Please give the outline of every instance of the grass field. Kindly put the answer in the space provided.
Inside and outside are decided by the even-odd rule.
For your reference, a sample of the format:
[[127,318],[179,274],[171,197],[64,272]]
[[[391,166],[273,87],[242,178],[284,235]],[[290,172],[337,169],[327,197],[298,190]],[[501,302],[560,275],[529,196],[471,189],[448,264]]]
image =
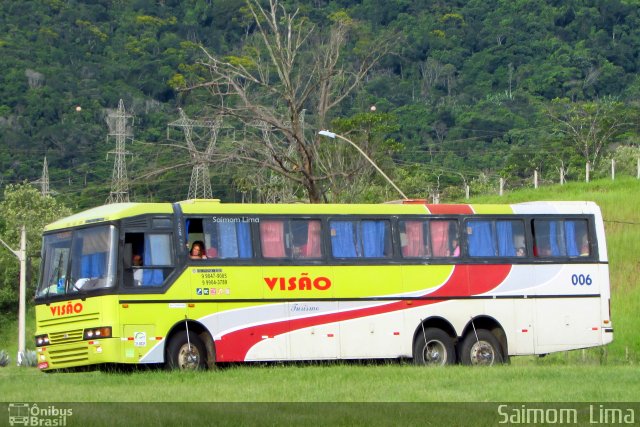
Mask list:
[[[0,401],[67,402],[426,402],[637,402],[640,395],[640,340],[637,332],[640,328],[640,290],[638,284],[640,266],[640,180],[628,179],[614,182],[602,181],[523,191],[502,197],[478,198],[472,202],[515,202],[533,200],[594,200],[602,207],[606,224],[612,287],[612,312],[615,342],[604,348],[559,353],[542,358],[532,357],[513,358],[510,365],[481,368],[458,366],[430,369],[415,367],[408,363],[359,363],[236,365],[206,372],[169,372],[161,370],[136,370],[129,372],[109,372],[101,371],[46,374],[33,369],[11,366],[0,369]],[[358,406],[362,412],[358,419],[340,418],[342,425],[388,425],[388,418],[369,418],[384,406]],[[15,361],[15,322],[6,322],[0,325],[0,348],[7,349]],[[473,407],[454,406],[449,417],[468,410],[473,418]],[[408,408],[410,412],[417,408],[393,406],[384,411],[386,416]],[[28,344],[30,344],[33,330],[33,312],[29,316]],[[495,422],[495,407],[490,407],[493,419],[475,425],[490,425]],[[419,421],[430,426],[430,419],[420,417]],[[298,424],[300,420],[286,418],[285,422]],[[259,420],[262,415],[259,411],[253,415]],[[296,410],[283,407],[283,413]],[[318,419],[312,418],[305,420],[311,424]],[[640,408],[634,420],[640,420]]]
[[24,400],[42,402],[50,401],[91,402],[442,402],[497,402],[501,401],[550,402],[635,401],[640,394],[640,371],[637,366],[582,364],[558,365],[541,363],[533,359],[525,365],[511,365],[483,368],[459,366],[429,369],[405,363],[392,362],[379,364],[356,363],[240,365],[204,372],[170,372],[162,370],[138,370],[131,372],[107,372],[103,371],[45,374],[33,369],[13,367],[0,370],[0,395],[3,401]]

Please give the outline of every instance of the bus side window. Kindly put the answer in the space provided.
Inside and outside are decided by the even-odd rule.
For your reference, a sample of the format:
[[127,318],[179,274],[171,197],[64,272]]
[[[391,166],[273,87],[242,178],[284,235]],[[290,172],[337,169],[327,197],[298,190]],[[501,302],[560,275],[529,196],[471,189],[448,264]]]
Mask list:
[[312,220],[303,219],[299,220],[290,220],[291,247],[291,254],[293,258],[300,259],[316,259],[322,257],[321,238],[321,224],[320,220]]
[[534,256],[539,257],[578,257],[589,256],[591,252],[588,230],[588,223],[586,219],[564,220],[533,219],[534,246]]
[[263,256],[266,258],[285,258],[286,256],[285,248],[284,221],[282,220],[262,220],[259,227],[260,231],[260,238]]
[[332,253],[335,258],[355,258],[358,256],[356,247],[355,224],[353,221],[344,221],[341,220],[337,221],[330,221],[331,243],[332,249]]
[[578,257],[576,256],[585,257],[590,256],[590,244],[588,234],[588,225],[587,220],[581,219],[576,220],[566,220],[564,223],[565,233],[566,237],[567,255],[571,257]]
[[365,258],[386,258],[391,256],[390,239],[390,226],[389,221],[385,220],[361,220],[362,246],[362,253]]
[[172,253],[171,246],[171,233],[150,233],[126,233],[125,238],[125,257],[131,252],[131,261],[125,263],[124,274],[124,287],[146,286],[151,287],[159,287],[163,285],[164,281],[173,269]]
[[124,275],[123,279],[125,288],[133,287],[141,285],[141,279],[142,271],[139,266],[134,266],[133,259],[134,255],[140,258],[144,251],[144,233],[125,233],[125,241],[123,257]]
[[143,256],[143,263],[142,286],[150,286],[157,287],[161,286],[166,278],[173,269],[172,262],[171,239],[171,235],[167,233],[149,233],[145,235],[145,244]]
[[430,249],[428,245],[429,239],[427,222],[420,220],[411,220],[403,221],[399,221],[400,233],[401,253],[404,258],[424,258],[430,256]]
[[495,227],[497,236],[498,248],[498,256],[503,257],[507,257],[524,256],[525,245],[524,240],[524,223],[520,220],[498,220]]
[[332,253],[335,258],[387,258],[392,256],[390,229],[390,224],[388,220],[355,220],[351,221],[347,220],[330,220]]
[[455,220],[431,220],[429,223],[429,228],[432,252],[434,257],[456,257],[460,256],[460,252],[458,226],[458,222]]
[[251,240],[251,235],[250,224],[246,222],[222,222],[214,224],[217,228],[217,243],[215,237],[211,237],[211,245],[217,244],[218,257],[226,259],[233,258],[248,259],[253,256],[253,250]]
[[523,256],[526,254],[524,237],[524,223],[520,220],[469,220],[467,223],[467,230],[469,251],[469,255],[475,257],[512,257]]

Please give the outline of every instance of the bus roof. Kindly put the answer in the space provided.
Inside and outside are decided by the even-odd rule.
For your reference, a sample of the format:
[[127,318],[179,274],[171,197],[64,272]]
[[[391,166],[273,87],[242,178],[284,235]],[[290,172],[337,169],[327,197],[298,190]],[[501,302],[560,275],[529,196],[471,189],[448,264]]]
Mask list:
[[116,203],[114,204],[109,204],[89,209],[59,220],[46,226],[44,231],[47,231],[95,223],[106,222],[128,217],[151,213],[169,214],[173,212],[171,203]]
[[[216,199],[178,201],[183,212],[188,215],[205,214],[233,215],[270,214],[299,214],[303,215],[324,214],[346,215],[353,214],[391,215],[396,214],[414,215],[435,214],[551,214],[555,213],[574,214],[588,214],[600,211],[595,202],[566,202],[550,201],[530,202],[515,204],[429,204],[424,200],[407,200],[393,203],[377,204],[254,204],[222,203]],[[49,231],[90,224],[111,221],[146,214],[173,214],[172,203],[115,203],[92,208],[59,220],[46,226],[44,231]]]

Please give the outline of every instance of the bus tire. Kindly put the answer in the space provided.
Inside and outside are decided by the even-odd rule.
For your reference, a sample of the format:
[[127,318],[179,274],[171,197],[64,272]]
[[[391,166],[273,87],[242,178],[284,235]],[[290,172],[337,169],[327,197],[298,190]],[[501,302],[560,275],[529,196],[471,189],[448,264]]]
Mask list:
[[201,339],[196,334],[192,332],[180,331],[173,336],[170,341],[167,350],[167,366],[169,369],[188,370],[198,370],[206,368],[206,349]]
[[414,364],[422,366],[442,366],[455,363],[455,348],[453,340],[447,333],[440,329],[434,328],[427,328],[418,332],[415,339],[413,351],[413,358]]
[[475,334],[473,330],[467,334],[463,340],[460,349],[460,362],[465,365],[490,366],[503,363],[504,359],[498,340],[490,331],[483,329],[478,329]]

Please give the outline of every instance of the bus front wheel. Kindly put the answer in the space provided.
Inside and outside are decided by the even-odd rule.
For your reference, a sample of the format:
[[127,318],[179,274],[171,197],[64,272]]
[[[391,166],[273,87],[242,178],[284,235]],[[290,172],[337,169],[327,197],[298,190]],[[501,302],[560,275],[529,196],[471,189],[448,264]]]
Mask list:
[[453,340],[447,333],[442,330],[435,328],[427,328],[422,331],[416,336],[414,344],[414,362],[416,365],[435,366],[442,366],[455,363],[455,352]]
[[469,365],[491,366],[495,364],[499,364],[503,363],[503,357],[498,340],[490,331],[483,329],[479,329],[474,333],[473,331],[467,334],[463,340],[461,345],[460,358],[462,364]]
[[191,332],[181,331],[176,334],[170,341],[167,351],[169,369],[192,370],[204,369],[206,366],[206,350],[202,341],[195,333]]

